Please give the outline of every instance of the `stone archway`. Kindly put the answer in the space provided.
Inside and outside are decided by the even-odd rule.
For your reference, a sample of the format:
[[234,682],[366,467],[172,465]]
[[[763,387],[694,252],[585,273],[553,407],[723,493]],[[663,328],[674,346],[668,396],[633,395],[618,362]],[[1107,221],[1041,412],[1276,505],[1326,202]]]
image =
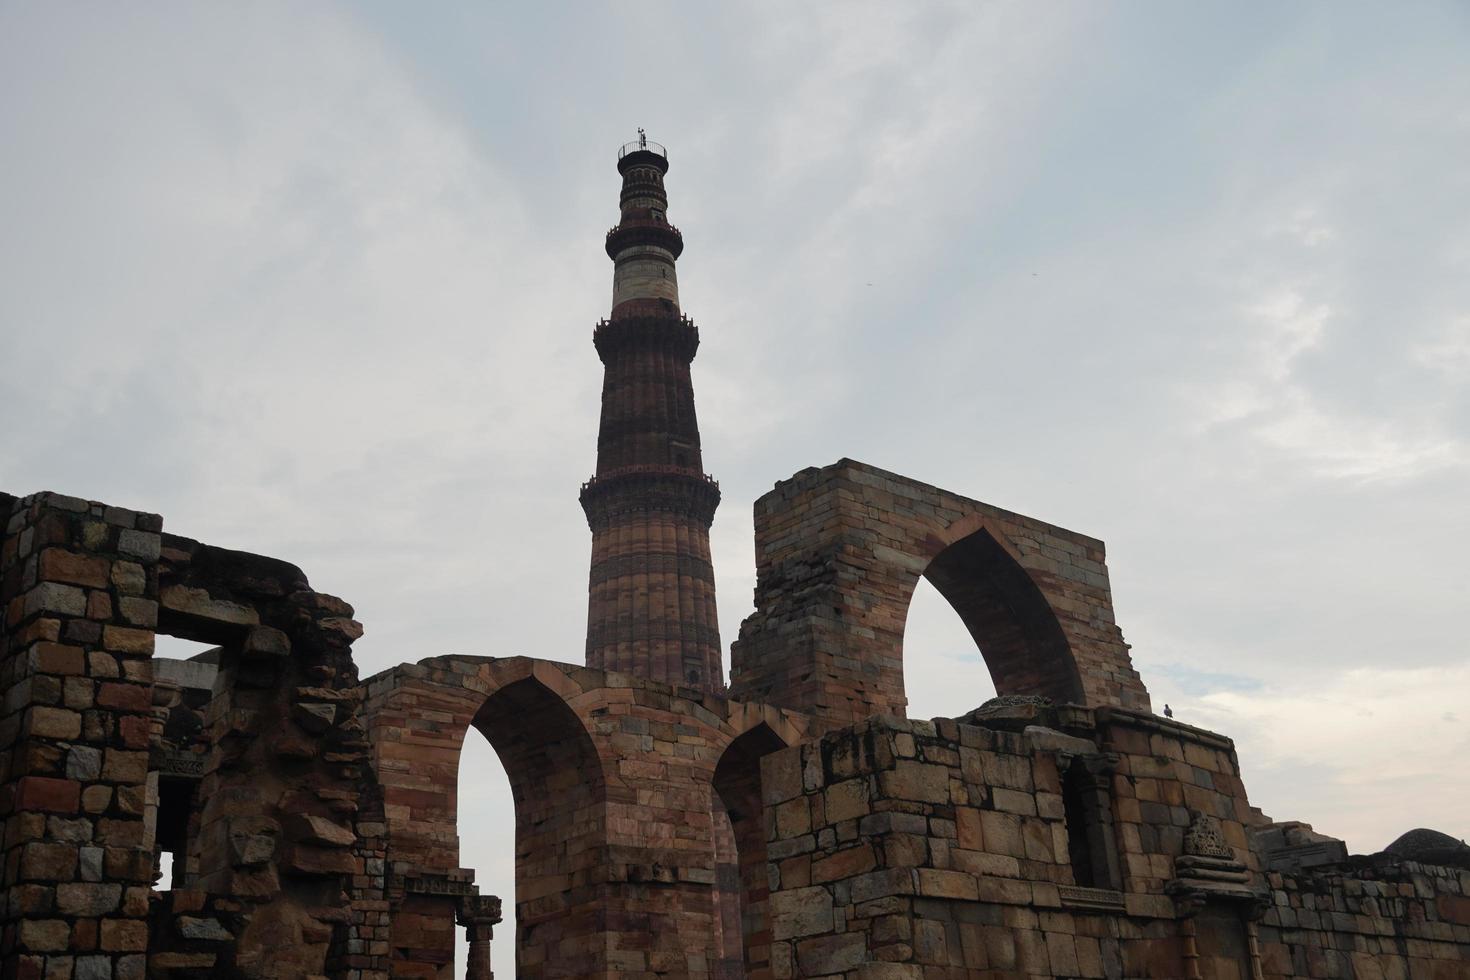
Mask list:
[[[983,526],[943,548],[921,572],[959,616],[982,653],[998,695],[1031,694],[1048,696],[1058,703],[1078,703],[1084,700],[1081,678],[1066,635],[1051,604],[1017,558],[989,527]],[[918,576],[905,581],[905,618]]]
[[582,718],[567,701],[579,691],[555,666],[525,659],[441,658],[414,665],[404,665],[371,679],[365,709],[389,827],[388,864],[399,871],[387,883],[392,909],[390,947],[395,975],[449,978],[453,967],[455,913],[463,895],[473,892],[470,872],[459,867],[458,764],[468,728],[480,730],[495,751],[510,781],[515,807],[516,894],[514,898],[517,976],[542,977],[553,962],[558,976],[590,976],[602,973],[604,949],[597,915],[589,914],[604,898],[593,866],[605,856],[606,782],[602,760]]
[[829,467],[804,470],[756,501],[757,609],[743,623],[731,656],[731,692],[734,697],[771,702],[813,714],[828,727],[839,727],[875,714],[905,714],[902,641],[909,603],[920,575],[928,578],[961,616],[981,649],[999,694],[1043,694],[1061,701],[1149,710],[1149,699],[1114,620],[1103,542],[848,459]]
[[558,948],[576,942],[594,930],[595,923],[577,912],[597,899],[597,883],[590,870],[599,858],[605,815],[605,784],[600,759],[583,723],[567,704],[533,675],[504,686],[486,699],[472,723],[494,748],[510,780],[515,810],[515,945],[520,976],[543,975],[530,965],[556,961]]
[[473,725],[490,740],[510,777],[517,814],[518,977],[601,977],[626,973],[678,975],[719,960],[716,921],[715,770],[731,744],[755,728],[769,732],[768,746],[796,744],[807,736],[810,721],[798,713],[582,667],[524,658],[441,657],[392,669],[370,679],[363,713],[383,793],[387,824],[391,949],[396,976],[448,978],[453,949],[453,917],[460,893],[472,891],[468,873],[459,867],[458,762],[466,731]]

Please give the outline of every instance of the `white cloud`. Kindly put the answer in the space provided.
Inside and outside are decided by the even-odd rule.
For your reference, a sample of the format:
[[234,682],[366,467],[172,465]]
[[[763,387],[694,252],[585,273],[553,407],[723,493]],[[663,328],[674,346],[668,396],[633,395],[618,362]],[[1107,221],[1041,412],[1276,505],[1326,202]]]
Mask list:
[[1345,838],[1354,852],[1372,853],[1414,826],[1431,826],[1460,836],[1465,833],[1463,815],[1470,806],[1470,784],[1448,775],[1461,772],[1470,746],[1470,723],[1463,718],[1465,693],[1470,690],[1470,660],[1442,667],[1404,668],[1389,666],[1351,669],[1340,673],[1294,670],[1255,691],[1219,691],[1181,699],[1175,707],[1180,719],[1236,736],[1243,776],[1254,803],[1276,819],[1313,821],[1319,830]]
[[1437,337],[1411,347],[1411,357],[1420,365],[1430,370],[1461,380],[1470,379],[1470,316],[1461,315],[1454,318]]

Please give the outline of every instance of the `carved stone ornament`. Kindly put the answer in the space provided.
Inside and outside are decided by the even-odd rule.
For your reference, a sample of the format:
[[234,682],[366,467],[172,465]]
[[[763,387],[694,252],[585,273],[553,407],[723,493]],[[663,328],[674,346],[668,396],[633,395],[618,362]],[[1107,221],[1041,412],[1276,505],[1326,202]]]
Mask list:
[[1184,853],[1191,856],[1233,860],[1235,856],[1233,851],[1225,841],[1217,819],[1199,810],[1190,810],[1191,822],[1185,834],[1183,843]]

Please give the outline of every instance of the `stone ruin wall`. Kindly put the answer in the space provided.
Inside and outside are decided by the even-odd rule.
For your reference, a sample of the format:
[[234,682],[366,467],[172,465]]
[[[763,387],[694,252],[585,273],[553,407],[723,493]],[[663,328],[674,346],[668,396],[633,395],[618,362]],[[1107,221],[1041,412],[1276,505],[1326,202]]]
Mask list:
[[[1454,868],[1313,852],[1317,867],[1295,868],[1261,842],[1283,831],[1250,806],[1229,739],[1153,716],[1113,616],[1101,542],[848,461],[783,482],[757,504],[758,604],[735,646],[731,697],[541,659],[445,657],[397,667],[360,683],[349,648],[360,631],[346,602],[313,591],[299,568],[165,534],[160,517],[53,494],[0,498],[3,704],[0,708],[4,866],[0,977],[449,977],[457,918],[485,953],[498,906],[459,865],[456,788],[462,738],[473,725],[501,755],[516,798],[516,943],[521,977],[1039,978],[1044,977],[1462,977],[1470,975],[1470,872]],[[918,574],[933,578],[982,643],[1004,701],[956,720],[904,721],[901,631]],[[156,633],[205,642],[213,651],[190,662],[153,662]],[[158,847],[177,848],[172,889],[154,890]]]
[[[0,567],[5,615],[1,669],[6,693],[0,725],[5,861],[0,959],[6,978],[386,976],[385,825],[358,710],[362,694],[349,646],[361,632],[346,602],[312,591],[300,570],[276,560],[220,549],[164,533],[161,517],[56,494],[0,499],[6,529]],[[214,644],[211,692],[188,683],[200,670],[164,669],[169,680],[154,684],[154,637],[160,633]],[[155,892],[159,822],[180,838],[172,889]]]
[[[882,716],[768,756],[762,766],[771,862],[775,977],[911,978],[1304,977],[1464,978],[1470,970],[1470,872],[1395,863],[1349,872],[1338,869],[1263,874],[1250,832],[1268,821],[1246,802],[1233,750],[1225,739],[1151,716],[1106,710],[1061,713],[1066,733],[1038,725],[1034,716],[974,720],[905,721]],[[1082,824],[1065,805],[1067,772],[1079,764],[1107,773],[1109,857],[1117,878],[1080,887],[1071,838]],[[1240,869],[1202,877],[1186,868],[1197,813],[1208,815]]]
[[[761,753],[804,740],[810,722],[798,712],[737,702],[691,688],[678,688],[621,674],[524,658],[440,657],[386,671],[366,681],[373,756],[383,787],[393,881],[404,882],[391,931],[395,976],[436,977],[452,955],[455,884],[473,880],[473,871],[458,868],[457,787],[459,756],[468,728],[477,728],[496,750],[509,777],[516,806],[516,947],[521,976],[708,976],[741,957],[741,937],[723,931],[742,914],[726,915],[719,896],[715,835],[717,812],[728,812],[736,838],[764,844],[758,768]],[[747,861],[736,899],[753,921],[764,915],[765,864]]]

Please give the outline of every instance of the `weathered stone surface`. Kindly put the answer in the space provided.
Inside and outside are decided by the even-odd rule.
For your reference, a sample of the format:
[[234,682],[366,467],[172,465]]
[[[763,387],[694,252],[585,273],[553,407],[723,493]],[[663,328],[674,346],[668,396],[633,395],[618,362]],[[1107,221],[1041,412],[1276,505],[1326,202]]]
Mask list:
[[825,888],[809,887],[776,893],[771,896],[773,935],[777,940],[829,932],[833,925],[833,904],[831,895]]
[[337,713],[335,705],[322,703],[303,703],[299,702],[292,706],[292,719],[304,730],[313,734],[322,734],[334,725]]
[[307,814],[296,813],[285,815],[284,828],[287,835],[292,841],[335,847],[347,847],[356,843],[357,839],[356,835],[351,829],[335,823],[323,817]]

